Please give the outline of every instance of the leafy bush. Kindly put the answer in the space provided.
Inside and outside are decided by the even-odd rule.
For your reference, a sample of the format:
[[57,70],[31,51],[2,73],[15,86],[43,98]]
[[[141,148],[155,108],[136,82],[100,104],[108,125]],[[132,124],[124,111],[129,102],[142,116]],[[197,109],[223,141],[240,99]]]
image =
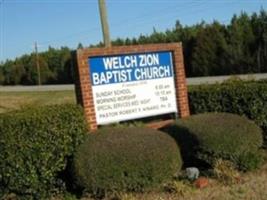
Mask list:
[[107,192],[122,191],[141,191],[144,189],[153,187],[165,180],[167,180],[180,170],[182,163],[179,149],[176,143],[171,137],[164,133],[152,129],[136,127],[129,128],[105,128],[98,130],[96,134],[90,135],[79,148],[74,158],[74,171],[78,184],[94,194],[102,194]]
[[[182,155],[184,158],[184,162],[188,165],[197,165],[208,164],[209,166],[213,165],[216,160],[220,158],[231,161],[239,167],[239,169],[248,170],[259,164],[258,160],[253,158],[255,156],[259,156],[259,149],[262,145],[262,136],[261,129],[253,122],[244,117],[241,117],[237,115],[226,113],[208,113],[204,114],[198,114],[178,121],[167,129],[171,135],[176,138],[181,147]],[[245,157],[245,160],[243,155],[250,155]]]
[[241,165],[239,165],[239,168],[244,171],[256,169],[264,163],[264,157],[265,159],[264,151],[255,151],[253,152],[247,152],[240,155],[239,158],[238,163],[241,163]]
[[27,199],[31,198],[38,199],[43,198],[56,183],[57,181],[56,177],[58,173],[64,169],[66,165],[66,157],[72,155],[76,147],[81,141],[87,130],[83,114],[82,109],[73,105],[54,105],[52,106],[46,106],[38,108],[29,108],[22,110],[8,113],[0,115],[0,187],[3,193],[14,193],[23,196]]
[[245,116],[255,122],[259,126],[263,129],[264,133],[264,139],[267,146],[267,80],[262,80],[260,81],[229,81],[222,84],[206,85],[194,86],[189,89],[189,95],[190,109],[193,114],[203,113],[208,112],[224,112],[233,113]]

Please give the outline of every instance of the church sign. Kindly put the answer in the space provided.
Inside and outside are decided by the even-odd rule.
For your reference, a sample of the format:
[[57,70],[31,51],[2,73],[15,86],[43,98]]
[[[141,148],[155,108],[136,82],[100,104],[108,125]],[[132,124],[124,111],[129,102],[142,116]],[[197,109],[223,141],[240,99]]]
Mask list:
[[76,83],[76,94],[78,102],[84,107],[86,116],[91,129],[96,129],[98,125],[101,125],[142,118],[171,113],[176,113],[179,117],[189,116],[187,93],[187,89],[185,81],[185,75],[183,63],[182,48],[180,43],[174,44],[159,44],[149,45],[127,46],[103,48],[82,49],[77,51],[77,66],[78,77]]

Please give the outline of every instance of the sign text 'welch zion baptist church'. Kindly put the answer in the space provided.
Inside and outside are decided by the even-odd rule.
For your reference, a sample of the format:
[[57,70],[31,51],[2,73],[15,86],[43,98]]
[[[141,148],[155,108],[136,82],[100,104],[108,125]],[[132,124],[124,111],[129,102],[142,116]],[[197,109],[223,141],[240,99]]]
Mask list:
[[77,69],[76,94],[78,102],[84,107],[87,120],[92,130],[97,129],[97,126],[107,124],[170,113],[176,113],[181,117],[189,116],[188,102],[182,51],[181,43],[173,43],[171,44],[159,44],[131,46],[125,46],[106,48],[102,48],[82,49],[77,51]]

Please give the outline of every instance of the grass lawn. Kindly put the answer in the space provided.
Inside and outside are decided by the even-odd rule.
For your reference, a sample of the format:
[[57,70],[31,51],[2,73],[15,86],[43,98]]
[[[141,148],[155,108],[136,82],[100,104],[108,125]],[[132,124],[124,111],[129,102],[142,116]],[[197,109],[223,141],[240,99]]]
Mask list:
[[136,200],[138,199],[151,200],[155,199],[162,200],[177,200],[175,199],[184,200],[205,200],[203,199],[210,200],[267,200],[267,182],[266,184],[267,176],[267,166],[265,166],[259,170],[252,173],[247,173],[242,176],[243,180],[242,183],[231,185],[224,185],[215,180],[210,180],[210,184],[207,188],[201,189],[195,189],[187,191],[181,191],[180,194],[169,194],[163,193],[158,196],[155,194],[145,195],[141,198],[137,197]]
[[[177,189],[179,190],[171,193],[162,191],[157,191],[137,194],[133,193],[128,193],[116,195],[119,197],[106,198],[103,200],[109,200],[113,199],[122,200],[267,200],[267,163],[262,168],[256,171],[247,173],[242,175],[242,179],[241,183],[238,183],[229,185],[225,185],[214,179],[209,179],[209,186],[205,188],[201,189],[197,189],[191,184],[183,184],[181,181],[181,189]],[[78,200],[72,196],[66,197],[56,197],[51,200]],[[92,198],[88,197],[84,197],[79,200],[95,200]]]
[[[121,196],[122,200],[183,200],[201,200],[205,199],[210,200],[267,200],[267,163],[262,168],[254,172],[247,173],[242,175],[242,182],[237,184],[231,185],[222,185],[219,181],[210,179],[210,184],[207,188],[201,189],[197,189],[192,186],[188,185],[184,187],[179,191],[175,193],[171,193],[160,191],[141,194],[126,194]],[[72,103],[76,103],[74,91],[52,91],[50,92],[0,92],[0,113],[2,113],[28,106],[35,105],[47,105],[51,104]],[[60,196],[53,198],[55,200],[76,200],[76,197],[69,196],[65,198]],[[92,199],[84,197],[83,200],[90,200]]]
[[74,91],[47,91],[43,92],[0,92],[0,113],[2,113],[28,106],[35,105],[49,105],[53,104],[72,103],[76,103],[75,95]]

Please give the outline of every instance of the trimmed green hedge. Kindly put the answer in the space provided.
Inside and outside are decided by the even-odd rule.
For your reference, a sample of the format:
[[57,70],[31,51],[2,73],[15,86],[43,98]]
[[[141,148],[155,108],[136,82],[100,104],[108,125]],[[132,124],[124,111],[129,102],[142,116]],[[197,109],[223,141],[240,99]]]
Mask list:
[[4,193],[15,193],[27,199],[39,199],[44,198],[55,185],[57,180],[57,174],[66,168],[66,157],[72,155],[76,147],[82,140],[87,130],[82,109],[74,105],[54,105],[52,106],[46,106],[38,108],[28,108],[23,110],[2,114],[0,116],[0,190]]
[[190,109],[192,114],[195,114],[209,112],[224,112],[233,113],[245,116],[250,119],[254,121],[259,126],[263,129],[264,133],[265,147],[267,144],[267,80],[260,81],[229,81],[222,84],[206,85],[194,86],[189,88],[189,95]]
[[247,118],[232,114],[226,113],[207,113],[203,114],[193,115],[187,118],[178,120],[175,124],[171,125],[167,130],[177,141],[181,147],[182,155],[186,164],[189,165],[198,165],[207,164],[211,167],[218,158],[232,161],[240,170],[250,170],[256,168],[262,160],[258,149],[262,146],[262,130],[252,121],[247,119]]
[[156,186],[164,181],[169,179],[177,172],[181,169],[182,163],[179,149],[174,139],[165,133],[153,129],[136,127],[129,128],[105,128],[98,130],[96,134],[89,135],[84,143],[79,148],[74,158],[74,173],[78,184],[94,194],[102,194],[107,192],[122,191],[141,191]]

